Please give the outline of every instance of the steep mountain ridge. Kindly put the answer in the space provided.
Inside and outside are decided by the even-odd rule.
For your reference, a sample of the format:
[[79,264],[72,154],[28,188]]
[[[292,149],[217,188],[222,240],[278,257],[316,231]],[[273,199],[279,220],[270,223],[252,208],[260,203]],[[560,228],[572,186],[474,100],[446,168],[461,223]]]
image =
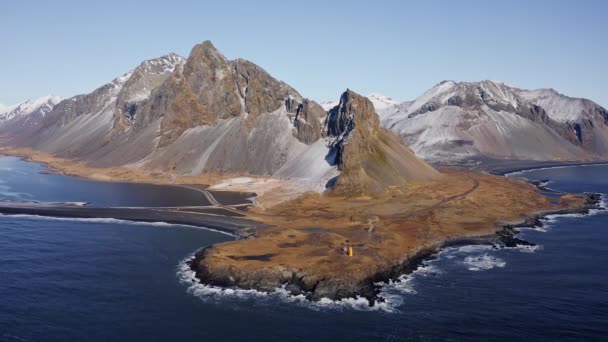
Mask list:
[[168,75],[172,74],[177,68],[181,68],[185,62],[185,58],[173,53],[171,53],[155,59],[147,60],[143,62],[129,74],[129,76],[122,86],[116,98],[116,111],[114,120],[114,126],[127,130],[131,128],[135,121],[138,108],[149,98],[153,90],[162,84],[167,79]]
[[[284,83],[273,78],[260,67],[248,61],[239,59],[232,61],[227,60],[208,40],[207,41],[194,47],[183,68],[178,70],[154,92],[153,98],[142,111],[152,118],[163,117],[160,136],[159,146],[166,146],[177,139],[188,128],[204,125],[213,125],[220,120],[233,118],[245,113],[248,117],[249,123],[253,126],[256,118],[262,114],[277,111],[290,97],[301,103],[303,99],[299,93]],[[287,111],[293,111],[291,107]]]
[[[587,160],[599,157],[604,153],[608,142],[605,138],[608,127],[605,123],[593,119],[589,126],[594,128],[579,134],[578,123],[562,120],[563,116],[555,115],[557,106],[547,106],[546,98],[539,96],[547,92],[525,91],[496,81],[465,82],[443,81],[413,101],[390,107],[381,112],[382,125],[393,130],[403,138],[417,154],[429,160],[442,161],[480,157],[539,160]],[[595,104],[593,114],[600,118],[603,109]],[[564,97],[554,91],[552,97]],[[588,118],[588,114],[580,114]],[[587,100],[583,103],[592,103]],[[544,105],[550,109],[545,110]]]
[[403,145],[393,133],[380,127],[379,119],[372,102],[368,99],[348,89],[341,97],[338,105],[329,111],[325,127],[326,135],[335,139],[332,143],[332,149],[335,153],[335,161],[341,173],[337,178],[333,187],[334,192],[358,193],[383,191],[387,187],[414,182],[430,181],[440,178],[440,174],[426,163],[416,157],[413,152]]

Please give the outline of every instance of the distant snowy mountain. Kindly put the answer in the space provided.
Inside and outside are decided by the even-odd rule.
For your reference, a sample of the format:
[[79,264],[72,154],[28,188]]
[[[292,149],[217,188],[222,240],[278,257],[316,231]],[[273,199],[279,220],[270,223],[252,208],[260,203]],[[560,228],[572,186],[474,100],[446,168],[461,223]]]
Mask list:
[[548,89],[534,90],[521,90],[496,81],[468,82],[443,81],[413,101],[392,106],[380,111],[383,126],[391,129],[401,136],[417,154],[429,160],[440,161],[478,157],[539,160],[579,160],[597,158],[608,158],[608,111],[589,100],[570,98]]
[[[88,94],[78,95],[60,102],[39,120],[15,119],[1,126],[0,133],[11,140],[14,145],[23,145],[64,156],[75,157],[89,157],[95,161],[100,161],[99,155],[106,148],[110,148],[110,142],[121,143],[117,137],[123,133],[131,130],[135,120],[135,114],[143,102],[149,97],[151,92],[172,75],[174,70],[185,62],[183,58],[174,54],[169,54],[155,59],[144,61],[137,67]],[[123,156],[118,154],[112,158],[118,163],[129,157],[125,152]],[[126,147],[141,148],[141,144],[127,144],[122,142]],[[148,142],[147,147],[153,142]]]
[[397,105],[399,103],[391,98],[378,93],[372,93],[366,96],[373,104],[377,112],[383,111],[389,107]]
[[324,101],[319,103],[324,110],[327,111],[328,111],[339,104],[339,101],[337,100],[327,100],[329,101]]
[[[384,95],[377,93],[371,93],[366,96],[373,104],[375,109],[378,114],[383,111],[389,107],[394,106],[398,104],[398,102],[393,100],[393,99]],[[339,100],[330,100],[319,103],[326,111],[328,111],[339,104]]]
[[559,122],[580,123],[594,113],[603,109],[599,105],[588,99],[576,98],[569,97],[559,93],[553,89],[546,89],[530,90],[516,89],[516,91],[522,98],[535,104],[543,108],[551,119]]
[[62,99],[61,97],[49,95],[33,100],[29,100],[10,106],[0,105],[0,124],[2,124],[12,120],[35,114],[43,117],[55,107]]

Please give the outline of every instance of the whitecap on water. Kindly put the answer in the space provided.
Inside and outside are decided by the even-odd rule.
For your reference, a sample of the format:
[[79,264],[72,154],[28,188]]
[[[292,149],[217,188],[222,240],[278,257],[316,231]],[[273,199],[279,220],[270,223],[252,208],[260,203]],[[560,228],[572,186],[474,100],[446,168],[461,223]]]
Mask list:
[[506,262],[502,259],[486,254],[475,256],[468,256],[464,259],[464,263],[470,271],[474,271],[489,270],[497,267],[501,268],[505,266]]
[[542,250],[542,245],[521,245],[519,244],[514,247],[514,248],[523,253],[534,253],[537,251]]
[[0,217],[13,218],[18,218],[34,220],[59,221],[92,223],[132,225],[141,226],[171,227],[178,227],[200,229],[235,237],[235,235],[228,232],[226,232],[209,228],[189,225],[166,223],[168,222],[148,222],[134,221],[110,218],[81,218],[59,217],[46,216],[23,214],[0,214]]
[[[471,253],[491,250],[497,248],[493,245],[464,245],[466,246],[457,247],[457,252],[462,253]],[[450,251],[446,249],[446,251],[448,251],[449,252]]]

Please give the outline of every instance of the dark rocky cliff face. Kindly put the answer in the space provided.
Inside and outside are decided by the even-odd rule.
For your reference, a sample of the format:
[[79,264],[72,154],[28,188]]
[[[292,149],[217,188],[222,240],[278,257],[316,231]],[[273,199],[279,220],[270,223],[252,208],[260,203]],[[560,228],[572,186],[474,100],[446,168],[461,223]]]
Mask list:
[[294,128],[295,126],[294,136],[299,140],[307,144],[311,144],[321,138],[322,132],[322,120],[324,120],[327,114],[320,105],[313,101],[306,99],[301,104],[297,104],[296,114],[294,120]]
[[370,100],[348,89],[340,98],[340,103],[329,111],[324,132],[327,136],[334,139],[332,150],[336,157],[336,163],[341,173],[335,181],[332,191],[340,193],[382,192],[389,186],[406,184],[412,182],[428,181],[439,178],[440,174],[426,163],[416,157],[413,152],[403,145],[398,137],[391,132],[379,127],[379,118]]

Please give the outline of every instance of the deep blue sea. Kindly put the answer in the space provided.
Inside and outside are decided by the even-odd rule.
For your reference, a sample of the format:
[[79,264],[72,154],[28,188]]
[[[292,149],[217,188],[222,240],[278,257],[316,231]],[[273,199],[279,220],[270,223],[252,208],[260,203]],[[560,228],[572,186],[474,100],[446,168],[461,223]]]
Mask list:
[[[183,261],[201,247],[232,239],[226,235],[198,228],[163,224],[145,224],[108,220],[71,220],[21,216],[0,216],[0,341],[100,341],[321,340],[339,341],[360,340],[454,340],[531,340],[556,341],[605,340],[608,333],[608,215],[599,212],[589,216],[551,217],[543,229],[524,229],[520,236],[538,246],[509,249],[475,246],[449,248],[427,262],[415,273],[387,286],[383,290],[387,303],[370,308],[362,301],[310,303],[280,293],[265,295],[248,291],[225,291],[193,284]],[[0,156],[0,200],[83,201],[98,205],[166,205],[196,202],[198,198],[180,199],[177,195],[164,197],[165,190],[140,186],[136,190],[143,196],[133,196],[132,185],[95,183],[64,176],[43,174],[44,166]],[[536,179],[550,179],[549,188],[573,192],[590,191],[608,193],[608,165],[530,171],[516,175]]]

